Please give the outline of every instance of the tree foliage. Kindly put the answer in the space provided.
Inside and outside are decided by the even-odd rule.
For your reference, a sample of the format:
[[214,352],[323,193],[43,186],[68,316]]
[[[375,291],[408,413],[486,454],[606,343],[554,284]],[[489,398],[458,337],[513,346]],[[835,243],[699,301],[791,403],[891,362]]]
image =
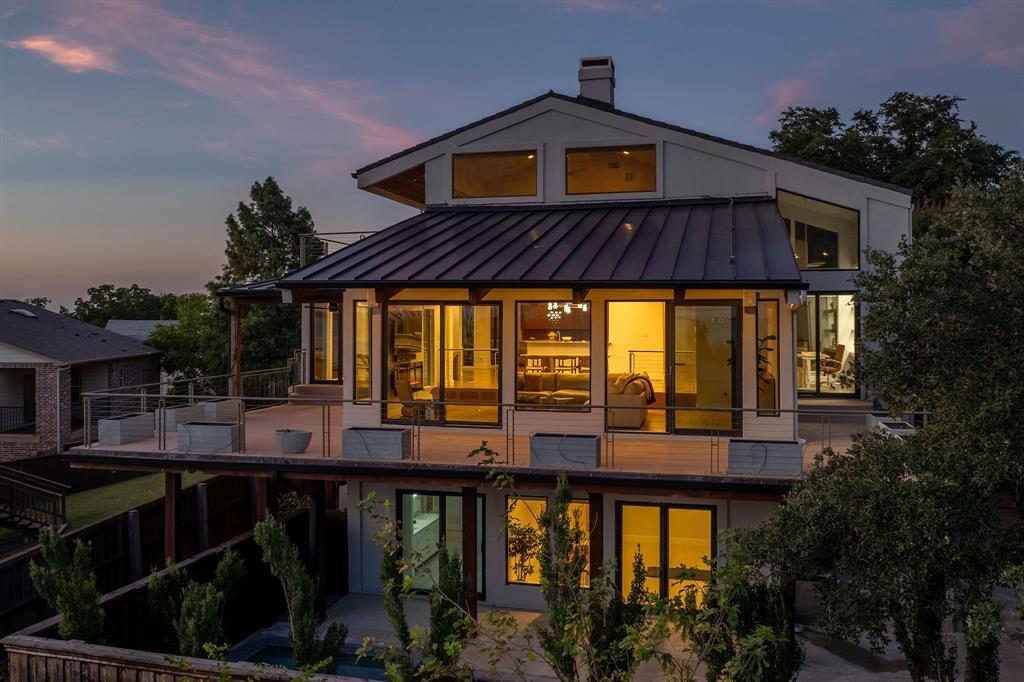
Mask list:
[[88,288],[86,298],[76,298],[73,309],[60,308],[62,313],[96,326],[104,327],[110,319],[147,320],[167,320],[176,319],[176,295],[168,293],[155,294],[150,289],[134,284],[121,288],[110,283]]
[[332,669],[336,668],[348,629],[342,623],[332,622],[321,636],[317,636],[318,619],[315,607],[316,583],[307,573],[297,549],[291,542],[284,526],[270,514],[265,520],[256,524],[253,533],[254,539],[263,551],[263,559],[274,576],[281,582],[287,605],[287,610],[291,626],[290,635],[294,662],[299,669]]
[[162,362],[163,369],[174,379],[222,375],[229,371],[227,316],[218,308],[216,297],[203,293],[194,293],[180,296],[176,305],[177,325],[158,326],[150,336],[148,343],[163,351]]
[[104,611],[99,604],[100,595],[92,568],[91,545],[75,540],[73,555],[69,557],[67,543],[54,528],[43,528],[39,537],[43,563],[30,562],[29,573],[35,589],[48,605],[63,616],[57,630],[61,637],[67,640],[80,640],[96,644],[103,642]]
[[214,579],[205,583],[197,583],[180,567],[170,566],[162,573],[154,573],[148,585],[148,600],[151,617],[161,631],[163,649],[191,657],[206,656],[211,647],[223,646],[223,621],[225,602],[245,573],[244,562],[239,553],[228,549],[216,566]]
[[778,128],[770,132],[773,150],[841,170],[912,188],[921,206],[942,205],[958,182],[974,183],[986,186],[996,182],[1018,157],[1017,153],[989,141],[979,133],[973,120],[965,123],[960,117],[959,106],[962,98],[945,95],[923,96],[907,92],[896,92],[876,109],[862,109],[854,112],[849,121],[844,121],[837,108],[790,107],[780,115]]

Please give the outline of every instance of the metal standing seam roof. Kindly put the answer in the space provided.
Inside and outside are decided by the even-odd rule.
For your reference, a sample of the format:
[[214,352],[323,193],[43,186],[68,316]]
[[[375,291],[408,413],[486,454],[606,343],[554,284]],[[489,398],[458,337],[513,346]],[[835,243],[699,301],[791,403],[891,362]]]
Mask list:
[[784,224],[773,199],[762,198],[692,202],[668,201],[563,205],[436,207],[376,233],[281,278],[280,287],[503,287],[518,286],[708,288],[719,287],[804,288]]
[[82,363],[91,361],[108,360],[160,354],[160,350],[148,346],[130,337],[89,324],[85,322],[16,300],[0,298],[0,342],[64,363]]

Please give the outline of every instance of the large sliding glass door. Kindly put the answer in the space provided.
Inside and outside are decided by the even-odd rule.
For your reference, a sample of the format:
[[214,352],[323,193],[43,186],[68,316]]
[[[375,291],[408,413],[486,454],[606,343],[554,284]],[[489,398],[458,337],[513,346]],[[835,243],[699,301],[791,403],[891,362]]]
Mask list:
[[673,410],[674,430],[683,432],[730,431],[740,428],[739,413],[730,410],[740,406],[738,352],[740,339],[738,322],[739,302],[726,302],[697,301],[677,304],[674,309],[673,399],[675,407],[694,408],[709,408],[705,411],[697,409]]
[[852,395],[856,393],[852,372],[856,352],[857,322],[857,309],[852,294],[813,294],[808,296],[807,304],[797,310],[797,389],[803,393]]
[[498,304],[388,304],[387,309],[387,329],[385,353],[387,365],[385,394],[389,402],[385,410],[385,418],[391,420],[413,420],[423,423],[499,424],[500,346],[500,320]]
[[633,566],[635,553],[640,552],[646,569],[645,583],[648,592],[665,597],[682,594],[687,586],[707,579],[711,574],[705,559],[713,560],[715,555],[714,533],[716,520],[714,508],[666,504],[638,503],[619,503],[617,509],[620,583],[624,596],[629,594],[631,579],[629,567]]
[[[435,586],[438,579],[438,554],[442,546],[449,552],[461,558],[463,549],[463,503],[461,495],[427,492],[398,492],[398,515],[401,524],[403,557],[412,565],[413,584],[416,589],[429,590]],[[484,538],[483,495],[478,495],[476,506],[477,538],[475,544],[477,555],[477,591],[482,595],[484,591]]]

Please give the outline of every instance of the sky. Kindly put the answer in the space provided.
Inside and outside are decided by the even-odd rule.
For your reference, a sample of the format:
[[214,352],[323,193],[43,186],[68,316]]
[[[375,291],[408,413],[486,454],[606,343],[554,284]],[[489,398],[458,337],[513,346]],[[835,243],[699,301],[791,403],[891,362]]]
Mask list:
[[836,106],[844,113],[878,105],[896,90],[964,96],[961,112],[991,141],[1024,150],[1024,1],[806,0],[677,2],[644,0],[499,0],[408,2],[172,2],[168,0],[0,1],[0,298],[45,296],[67,306],[91,285],[137,283],[158,292],[199,291],[222,267],[225,217],[247,196],[251,184],[272,174],[297,204],[309,207],[319,231],[372,231],[408,217],[414,210],[356,189],[352,169],[552,89],[575,96],[578,58],[611,54],[616,62],[616,105],[626,110],[765,148],[779,112],[790,105]]

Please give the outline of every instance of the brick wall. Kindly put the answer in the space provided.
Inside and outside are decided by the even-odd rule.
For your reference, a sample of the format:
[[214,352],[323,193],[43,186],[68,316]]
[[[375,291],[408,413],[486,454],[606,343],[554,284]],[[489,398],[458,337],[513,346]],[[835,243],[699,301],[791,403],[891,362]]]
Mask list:
[[[70,388],[67,378],[67,370],[60,371],[56,366],[46,363],[4,363],[3,368],[22,369],[31,369],[35,370],[36,424],[36,432],[32,434],[0,434],[0,461],[8,461],[46,454],[52,454],[57,451],[58,433],[57,416],[59,399],[62,440],[70,435]],[[55,388],[59,371],[61,375],[61,390],[59,396]]]
[[111,362],[109,366],[109,385],[111,389],[159,382],[160,369],[158,356],[141,358],[133,358]]

